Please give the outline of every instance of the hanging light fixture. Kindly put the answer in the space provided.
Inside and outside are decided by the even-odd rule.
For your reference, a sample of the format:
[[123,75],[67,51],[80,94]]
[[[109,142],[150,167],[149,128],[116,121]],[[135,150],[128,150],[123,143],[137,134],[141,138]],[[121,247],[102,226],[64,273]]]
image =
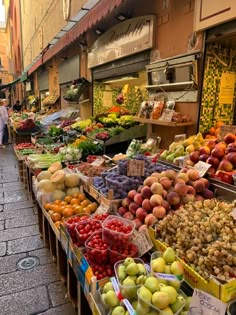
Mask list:
[[0,72],[4,71],[4,66],[2,65],[1,56],[0,58]]

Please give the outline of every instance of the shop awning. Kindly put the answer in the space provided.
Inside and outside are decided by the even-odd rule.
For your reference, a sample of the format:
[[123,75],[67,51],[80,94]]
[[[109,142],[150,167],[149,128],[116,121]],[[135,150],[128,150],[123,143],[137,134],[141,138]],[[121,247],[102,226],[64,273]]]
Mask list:
[[12,87],[14,84],[15,86],[15,84],[20,82],[20,78],[19,78],[15,80],[6,84],[4,84],[0,85],[0,90],[1,90]]
[[85,32],[116,8],[127,0],[101,0],[98,4],[87,13],[74,27],[63,36],[50,48],[45,52],[43,56],[43,61],[41,57],[29,70],[28,73],[29,75],[35,71],[39,67],[44,63],[49,60],[61,51],[74,42]]
[[23,82],[27,80],[28,78],[28,72],[27,71],[23,71],[20,78],[20,82]]

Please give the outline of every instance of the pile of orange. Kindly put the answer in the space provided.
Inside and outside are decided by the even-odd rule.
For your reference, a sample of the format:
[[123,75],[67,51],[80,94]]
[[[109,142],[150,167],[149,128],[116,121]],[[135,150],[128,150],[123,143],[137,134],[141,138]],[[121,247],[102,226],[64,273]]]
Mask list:
[[44,204],[44,208],[48,213],[55,224],[57,228],[59,227],[62,222],[64,218],[67,218],[72,216],[78,214],[84,213],[89,214],[97,210],[97,204],[94,202],[92,202],[86,198],[85,194],[81,193],[78,194],[76,193],[68,197],[67,195],[64,199],[65,200],[56,200],[53,202]]
[[208,132],[208,133],[205,138],[208,139],[215,139],[217,138],[220,131],[221,126],[225,125],[224,124],[224,123],[220,121],[221,122],[217,122],[214,127],[211,127]]

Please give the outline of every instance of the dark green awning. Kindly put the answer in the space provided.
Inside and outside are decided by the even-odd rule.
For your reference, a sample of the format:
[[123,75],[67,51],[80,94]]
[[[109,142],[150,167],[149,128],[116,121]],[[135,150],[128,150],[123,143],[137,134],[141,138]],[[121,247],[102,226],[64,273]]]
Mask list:
[[10,87],[19,82],[20,82],[20,78],[17,79],[9,83],[0,85],[0,90],[2,90]]
[[28,78],[28,71],[26,70],[27,71],[23,71],[20,78],[20,82],[23,82],[27,80]]

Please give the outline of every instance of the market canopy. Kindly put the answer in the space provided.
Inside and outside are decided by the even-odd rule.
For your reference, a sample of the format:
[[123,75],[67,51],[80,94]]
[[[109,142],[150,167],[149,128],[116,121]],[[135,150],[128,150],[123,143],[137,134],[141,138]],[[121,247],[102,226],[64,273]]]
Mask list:
[[12,87],[14,84],[15,86],[15,84],[20,82],[21,78],[19,78],[15,80],[6,84],[4,84],[0,85],[0,90],[1,90]]

